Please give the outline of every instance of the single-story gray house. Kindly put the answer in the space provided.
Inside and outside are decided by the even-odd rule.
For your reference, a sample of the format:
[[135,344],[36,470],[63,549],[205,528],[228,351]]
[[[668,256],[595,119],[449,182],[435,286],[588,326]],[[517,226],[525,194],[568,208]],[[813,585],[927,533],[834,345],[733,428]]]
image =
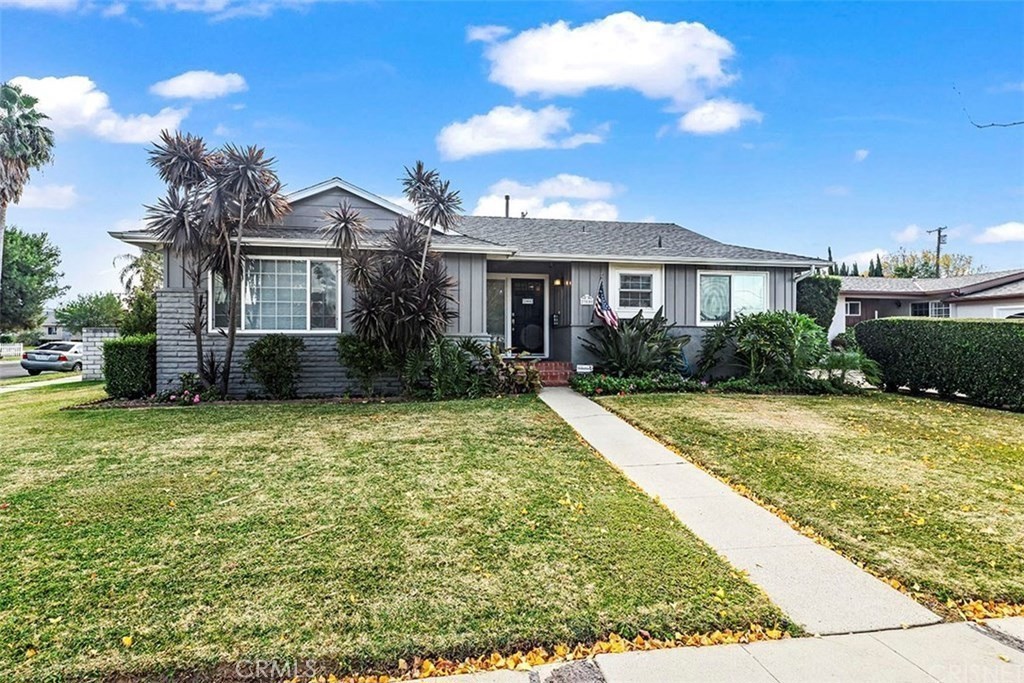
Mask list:
[[[629,222],[466,216],[456,233],[435,233],[432,247],[443,256],[455,284],[457,315],[449,330],[452,335],[494,339],[505,347],[557,365],[563,371],[592,361],[578,340],[593,322],[594,300],[603,281],[610,304],[621,318],[663,307],[668,318],[698,339],[705,329],[742,312],[796,309],[796,280],[829,263],[822,259],[725,244],[671,223]],[[371,249],[406,209],[336,177],[289,195],[293,210],[281,223],[250,231],[243,243],[250,260],[238,345],[240,354],[248,340],[270,332],[300,335],[306,346],[301,390],[307,394],[338,393],[353,384],[336,362],[335,336],[350,329],[351,287],[343,276],[339,254],[318,235],[324,211],[347,201],[367,217],[372,236],[360,245]],[[158,324],[158,386],[165,387],[176,381],[180,373],[194,370],[194,345],[185,325],[191,318],[191,296],[180,259],[145,230],[110,233],[116,238],[147,249],[161,249],[165,255],[165,280],[157,294]],[[223,295],[211,286],[212,307],[209,313],[207,343],[215,347],[224,342],[216,330],[227,323]]]
[[830,338],[864,320],[896,316],[961,318],[989,318],[1000,319],[1024,317],[1024,268],[1010,270],[936,278],[895,278],[848,276],[840,277],[842,283],[835,316],[829,332]]

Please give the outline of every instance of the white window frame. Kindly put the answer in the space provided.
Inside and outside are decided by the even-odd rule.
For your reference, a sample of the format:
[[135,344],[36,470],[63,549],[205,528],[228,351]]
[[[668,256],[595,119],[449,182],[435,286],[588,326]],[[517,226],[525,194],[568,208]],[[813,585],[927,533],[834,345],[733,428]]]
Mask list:
[[[247,267],[243,264],[242,282],[243,286],[241,306],[239,312],[239,326],[235,334],[254,335],[274,334],[335,335],[341,331],[342,319],[342,267],[340,258],[324,257],[300,257],[257,255],[246,256],[247,261],[262,260],[304,262],[306,266],[306,329],[246,329],[245,303],[249,293],[248,276]],[[313,262],[332,262],[336,264],[338,276],[336,299],[337,322],[335,328],[325,328],[311,329],[311,264]],[[215,304],[213,294],[213,272],[207,274],[208,283],[207,302],[208,314],[207,329],[211,332],[217,331],[226,332],[227,328],[215,326]]]
[[[860,300],[845,300],[845,315],[849,317],[860,317],[862,314],[862,308]],[[855,305],[856,313],[852,312],[851,305]]]
[[701,276],[706,275],[721,275],[730,276],[730,321],[735,318],[734,298],[732,290],[732,276],[749,276],[760,275],[764,280],[764,286],[765,300],[764,311],[771,311],[771,298],[769,272],[765,271],[721,270],[698,270],[695,289],[696,303],[696,325],[702,327],[713,327],[721,323],[717,321],[702,321],[700,308],[701,300]]
[[[609,303],[620,319],[633,317],[639,312],[643,311],[643,317],[651,317],[657,311],[664,306],[664,269],[662,265],[652,266],[609,263]],[[620,294],[620,275],[632,275],[651,276],[652,290],[652,304],[650,309],[645,308],[621,306],[619,302]]]
[[[548,274],[520,273],[488,273],[486,280],[501,280],[505,282],[505,321],[504,344],[506,348],[510,347],[512,335],[512,279],[540,279],[544,281],[544,354],[525,354],[526,357],[540,359],[548,358],[550,353],[550,293],[549,278]],[[484,291],[485,297],[484,305],[486,313],[486,286]]]
[[[952,318],[952,305],[941,301],[931,301],[929,304],[929,317],[938,318]],[[945,316],[936,315],[936,309],[941,306],[946,306],[947,315]]]

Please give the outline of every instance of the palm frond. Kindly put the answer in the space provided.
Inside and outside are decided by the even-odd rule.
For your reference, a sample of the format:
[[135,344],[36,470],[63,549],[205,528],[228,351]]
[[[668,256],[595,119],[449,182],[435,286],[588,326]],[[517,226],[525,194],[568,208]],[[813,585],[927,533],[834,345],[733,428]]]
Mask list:
[[337,208],[326,210],[323,215],[324,223],[318,231],[332,246],[340,251],[343,257],[348,257],[358,249],[360,239],[367,235],[367,220],[347,201],[343,201]]
[[169,186],[183,190],[190,190],[205,182],[208,176],[208,156],[204,140],[200,137],[187,133],[162,130],[160,136],[160,142],[156,143],[148,152],[150,165],[156,168],[159,177]]

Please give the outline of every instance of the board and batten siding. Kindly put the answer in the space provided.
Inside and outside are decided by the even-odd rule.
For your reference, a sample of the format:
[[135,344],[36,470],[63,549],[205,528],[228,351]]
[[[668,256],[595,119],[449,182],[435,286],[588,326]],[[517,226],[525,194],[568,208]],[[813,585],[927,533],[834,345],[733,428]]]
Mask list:
[[487,265],[486,256],[482,254],[457,254],[451,253],[443,256],[448,274],[455,282],[452,292],[458,317],[449,324],[449,334],[463,336],[486,336],[486,287]]

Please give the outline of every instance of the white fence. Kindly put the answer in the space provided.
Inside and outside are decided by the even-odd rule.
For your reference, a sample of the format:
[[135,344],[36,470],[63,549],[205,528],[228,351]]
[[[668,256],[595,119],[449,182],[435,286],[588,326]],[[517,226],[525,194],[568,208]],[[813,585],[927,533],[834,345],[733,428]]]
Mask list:
[[15,357],[20,358],[23,352],[23,345],[19,343],[13,344],[0,344],[0,357],[6,358],[7,357]]

